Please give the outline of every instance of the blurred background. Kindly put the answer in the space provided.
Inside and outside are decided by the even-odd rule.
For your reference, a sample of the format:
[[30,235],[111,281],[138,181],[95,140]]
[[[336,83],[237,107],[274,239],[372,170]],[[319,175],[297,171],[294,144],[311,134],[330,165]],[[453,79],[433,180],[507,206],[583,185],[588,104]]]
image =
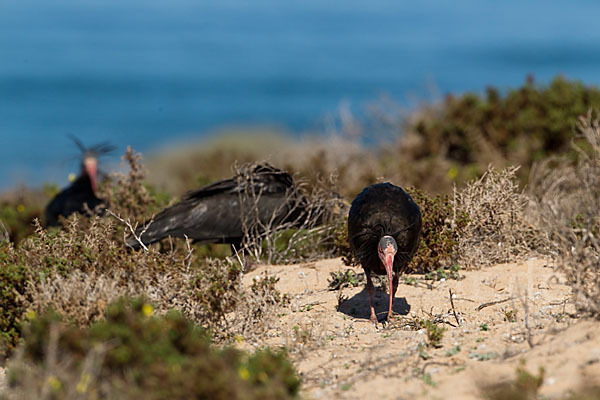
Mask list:
[[448,93],[483,92],[490,83],[501,89],[522,85],[528,74],[534,74],[536,82],[547,83],[558,74],[596,86],[600,81],[600,3],[593,1],[453,1],[433,0],[417,2],[385,1],[318,1],[286,2],[278,0],[173,1],[57,0],[48,3],[29,0],[3,0],[0,6],[0,191],[21,184],[37,187],[45,182],[66,186],[68,173],[78,171],[79,151],[67,135],[75,135],[88,145],[108,140],[118,148],[110,162],[117,164],[127,144],[146,155],[159,153],[167,146],[200,145],[223,130],[279,132],[296,138],[328,134],[335,116],[345,111],[357,119],[368,118],[373,104],[391,103],[408,112],[423,103],[435,102]]

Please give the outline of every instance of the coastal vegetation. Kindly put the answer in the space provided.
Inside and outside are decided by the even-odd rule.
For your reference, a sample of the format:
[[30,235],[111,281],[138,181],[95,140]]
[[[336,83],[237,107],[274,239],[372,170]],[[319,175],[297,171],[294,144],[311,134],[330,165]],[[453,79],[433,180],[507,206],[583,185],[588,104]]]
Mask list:
[[[293,398],[299,396],[301,379],[290,359],[290,349],[262,347],[274,319],[291,311],[290,298],[277,289],[277,275],[257,275],[250,286],[242,281],[258,263],[294,264],[341,256],[348,266],[354,263],[346,238],[346,216],[349,203],[363,186],[387,179],[406,188],[423,212],[423,231],[419,249],[411,265],[412,272],[446,277],[447,273],[540,257],[550,260],[572,288],[572,297],[578,316],[600,319],[600,121],[600,89],[558,77],[547,85],[538,85],[530,77],[521,87],[504,91],[489,87],[484,93],[447,96],[443,101],[422,107],[401,121],[382,118],[397,135],[375,144],[364,144],[365,127],[355,121],[343,121],[336,135],[299,141],[283,138],[275,155],[260,146],[244,146],[251,138],[220,142],[180,154],[170,153],[147,160],[130,148],[122,158],[128,174],[112,174],[101,184],[100,193],[111,213],[101,217],[70,216],[60,228],[43,228],[43,206],[58,189],[54,186],[16,189],[0,196],[0,352],[7,370],[6,398],[109,398],[164,398],[162,390],[176,390],[179,398]],[[228,176],[241,165],[265,160],[295,174],[307,199],[328,211],[320,227],[282,231],[268,241],[258,235],[245,244],[254,251],[237,253],[222,245],[196,245],[184,240],[166,240],[143,251],[131,251],[125,247],[125,237],[186,191]],[[423,320],[417,326],[428,331],[431,347],[441,349],[444,329],[437,320]],[[308,342],[311,332],[296,328],[298,341]],[[239,343],[251,344],[253,351],[235,349]],[[357,275],[340,275],[357,281]]]

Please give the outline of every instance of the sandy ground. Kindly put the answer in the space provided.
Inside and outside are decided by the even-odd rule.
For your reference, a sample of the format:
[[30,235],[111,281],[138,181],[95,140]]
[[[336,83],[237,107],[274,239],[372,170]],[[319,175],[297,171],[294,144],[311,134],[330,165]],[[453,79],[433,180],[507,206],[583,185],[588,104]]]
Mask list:
[[[368,296],[362,283],[357,287],[344,288],[341,293],[327,289],[331,272],[348,269],[339,258],[312,263],[288,266],[261,266],[244,276],[246,285],[265,272],[280,277],[278,288],[291,297],[290,307],[283,310],[269,332],[268,345],[284,345],[290,348],[292,358],[303,379],[303,397],[314,399],[344,398],[413,399],[473,399],[480,398],[485,385],[506,381],[515,381],[517,368],[521,365],[533,375],[538,375],[539,367],[545,368],[544,379],[539,394],[548,398],[557,398],[577,389],[584,383],[600,385],[600,322],[576,318],[571,300],[571,290],[561,275],[556,273],[543,259],[533,259],[517,264],[504,264],[476,271],[461,271],[461,280],[424,281],[422,276],[414,276],[418,283],[410,285],[402,279],[394,303],[394,316],[391,323],[374,325],[369,322]],[[438,349],[428,345],[427,331],[414,325],[416,320],[434,320],[446,328]],[[381,321],[386,319],[388,295],[378,289],[376,296],[376,310]],[[450,300],[450,289],[453,293],[454,311]]]
[[[546,371],[538,394],[548,399],[561,398],[585,384],[600,387],[600,321],[577,319],[571,300],[571,290],[561,275],[556,273],[543,259],[533,259],[517,264],[504,264],[476,271],[461,271],[461,280],[425,281],[422,276],[412,276],[417,283],[409,284],[403,279],[394,300],[394,315],[390,323],[374,325],[369,322],[369,300],[363,284],[338,291],[328,291],[328,280],[332,272],[348,269],[339,258],[305,264],[281,266],[260,266],[246,275],[243,280],[247,285],[265,273],[273,274],[280,278],[278,289],[290,296],[290,304],[282,309],[270,328],[266,342],[262,339],[260,345],[286,346],[303,380],[302,398],[313,399],[480,399],[486,385],[515,380],[517,368],[522,366],[533,375],[538,375],[540,366]],[[415,325],[418,320],[433,320],[446,328],[438,348],[430,346],[426,330]],[[388,295],[377,289],[376,308],[380,321],[386,320]],[[4,371],[0,368],[0,391],[5,383]],[[239,347],[251,349],[253,345],[242,341]],[[454,308],[450,300],[450,289],[453,294]],[[351,268],[360,274],[361,268]]]

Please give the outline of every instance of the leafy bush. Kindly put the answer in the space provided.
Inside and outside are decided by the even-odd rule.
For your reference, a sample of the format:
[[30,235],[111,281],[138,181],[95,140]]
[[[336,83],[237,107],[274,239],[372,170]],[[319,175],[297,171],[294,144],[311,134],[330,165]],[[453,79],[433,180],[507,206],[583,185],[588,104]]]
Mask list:
[[178,398],[199,399],[203,398],[226,399],[281,399],[297,397],[300,382],[284,351],[260,350],[250,355],[229,347],[219,348],[212,345],[206,331],[187,320],[179,312],[170,312],[163,316],[154,316],[152,306],[142,299],[130,300],[120,299],[108,307],[105,318],[84,329],[61,322],[58,314],[51,312],[32,319],[24,340],[23,351],[8,364],[10,386],[7,398],[42,398],[41,394],[50,392],[53,398],[79,398],[86,395],[94,398],[151,399]]
[[[496,159],[504,160],[504,164],[525,166],[525,174],[533,162],[547,156],[570,150],[570,143],[573,138],[572,128],[576,125],[578,116],[584,114],[591,108],[600,108],[600,89],[593,87],[587,87],[580,82],[571,81],[559,76],[547,86],[536,86],[531,76],[521,88],[507,90],[503,96],[498,89],[491,87],[487,89],[485,96],[469,93],[457,97],[448,96],[437,113],[428,113],[412,123],[411,129],[422,139],[418,151],[420,158],[439,157],[450,160],[461,166],[478,165],[480,169]],[[463,174],[463,179],[472,179],[476,177]]]
[[0,245],[0,308],[2,311],[0,314],[0,358],[5,357],[16,345],[18,336],[21,329],[21,324],[23,316],[26,310],[24,302],[19,294],[24,293],[26,289],[28,276],[29,275],[26,267],[15,259],[13,255],[14,251],[11,244],[3,241]]
[[334,238],[335,254],[342,257],[342,261],[347,265],[354,265],[353,253],[349,243],[348,238],[347,217],[344,215],[339,221],[334,231]]
[[464,213],[456,213],[450,198],[446,195],[438,195],[433,198],[417,188],[411,187],[406,190],[420,208],[422,216],[422,227],[418,250],[411,262],[411,271],[426,272],[434,271],[440,268],[450,268],[451,261],[455,258],[458,240],[468,220]]
[[360,273],[358,274],[351,269],[347,269],[343,271],[341,270],[334,272],[330,272],[330,278],[328,278],[328,290],[338,290],[342,289],[346,287],[355,287],[364,282],[365,278],[364,273]]

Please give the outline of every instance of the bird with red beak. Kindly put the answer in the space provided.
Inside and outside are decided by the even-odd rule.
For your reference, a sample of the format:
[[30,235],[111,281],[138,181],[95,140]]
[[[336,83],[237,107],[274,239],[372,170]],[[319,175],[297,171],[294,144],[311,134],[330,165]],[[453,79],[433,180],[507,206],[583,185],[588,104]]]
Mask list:
[[71,185],[60,192],[47,204],[45,211],[45,222],[47,226],[60,226],[60,218],[68,218],[71,214],[76,213],[89,216],[94,215],[102,215],[105,209],[102,199],[97,197],[98,183],[98,157],[113,150],[113,146],[107,143],[103,143],[87,148],[77,138],[73,137],[73,139],[82,152],[81,171],[78,177],[72,181]]
[[[398,245],[392,236],[385,236],[381,238],[377,247],[377,254],[383,265],[387,274],[390,287],[390,307],[388,313],[388,322],[392,316],[392,306],[396,289],[398,289],[398,271],[392,280],[392,271],[394,268],[394,257],[398,251]],[[373,298],[371,295],[371,317],[373,317],[374,310],[373,307]]]
[[[378,244],[378,256],[387,274],[389,285],[389,299],[388,322],[393,314],[393,298],[398,286],[398,270],[393,278],[393,272],[394,258],[398,250],[397,244],[393,236],[385,235],[380,240]],[[377,319],[374,308],[374,287],[369,273],[367,275],[367,287],[370,299],[370,311],[371,313],[370,318],[371,322],[377,323]]]
[[374,306],[374,287],[370,274],[387,275],[389,283],[389,305],[387,319],[390,320],[393,314],[393,299],[398,287],[400,274],[409,270],[409,263],[417,250],[422,222],[420,208],[402,188],[387,182],[372,185],[364,188],[355,198],[352,202],[348,217],[348,240],[356,261],[360,262],[365,272],[370,303],[370,319],[374,324],[378,322]]

